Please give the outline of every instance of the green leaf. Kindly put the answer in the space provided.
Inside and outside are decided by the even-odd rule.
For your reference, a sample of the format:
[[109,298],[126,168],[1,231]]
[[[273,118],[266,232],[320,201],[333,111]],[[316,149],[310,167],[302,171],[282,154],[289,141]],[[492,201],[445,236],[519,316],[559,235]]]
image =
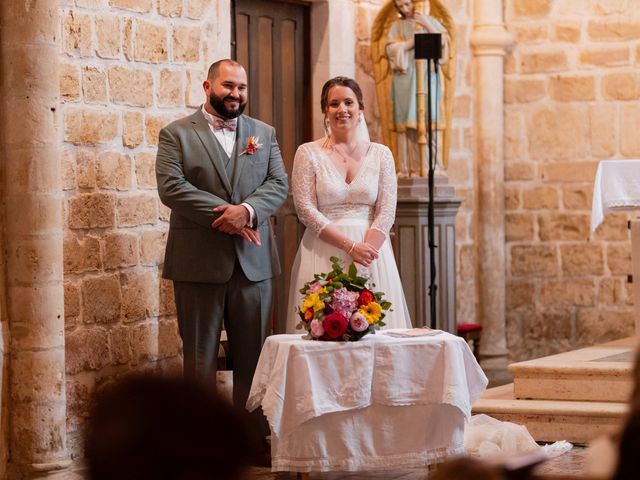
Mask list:
[[349,267],[349,275],[352,279],[353,278],[357,277],[357,269],[354,263],[352,262]]
[[389,310],[392,304],[392,303],[386,300],[382,300],[380,303],[381,308],[384,310]]

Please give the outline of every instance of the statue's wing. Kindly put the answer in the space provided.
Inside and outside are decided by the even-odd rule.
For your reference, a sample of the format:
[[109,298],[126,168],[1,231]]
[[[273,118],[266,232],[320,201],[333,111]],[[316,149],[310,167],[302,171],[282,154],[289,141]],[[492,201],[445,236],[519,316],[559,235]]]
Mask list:
[[390,67],[385,48],[387,41],[387,34],[391,25],[398,15],[393,0],[387,0],[378,13],[373,22],[371,34],[371,52],[376,90],[378,101],[380,119],[383,141],[391,150],[396,160],[396,168],[398,158],[396,144],[397,144],[393,124],[393,105],[391,95],[392,76]]
[[449,41],[449,45],[447,62],[442,66],[442,71],[444,82],[444,111],[445,121],[442,150],[443,167],[446,169],[448,165],[453,109],[456,71],[456,28],[452,16],[440,0],[430,0],[431,11],[430,14],[440,22],[444,26],[448,33]]

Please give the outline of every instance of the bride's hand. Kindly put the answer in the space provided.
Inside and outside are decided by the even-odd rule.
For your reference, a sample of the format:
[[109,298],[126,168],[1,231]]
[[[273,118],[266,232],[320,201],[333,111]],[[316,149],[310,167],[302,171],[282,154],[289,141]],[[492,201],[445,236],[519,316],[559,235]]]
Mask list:
[[378,258],[379,253],[377,249],[376,249],[368,243],[364,242],[360,242],[355,244],[355,245],[349,254],[353,259],[356,262],[366,267],[370,265],[372,261]]

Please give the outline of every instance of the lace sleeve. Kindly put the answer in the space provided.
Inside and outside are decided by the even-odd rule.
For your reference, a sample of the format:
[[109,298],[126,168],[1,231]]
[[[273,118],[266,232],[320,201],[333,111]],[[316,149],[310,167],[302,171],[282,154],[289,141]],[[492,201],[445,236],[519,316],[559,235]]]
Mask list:
[[319,236],[321,232],[331,221],[317,209],[316,180],[316,176],[310,152],[306,146],[302,145],[297,150],[294,159],[293,169],[291,179],[292,192],[294,203],[299,220],[317,236]]
[[376,202],[374,218],[370,229],[375,229],[383,233],[387,236],[395,220],[395,215],[397,199],[397,181],[393,157],[390,150],[386,147],[383,147],[380,160],[380,169],[378,185],[378,196]]

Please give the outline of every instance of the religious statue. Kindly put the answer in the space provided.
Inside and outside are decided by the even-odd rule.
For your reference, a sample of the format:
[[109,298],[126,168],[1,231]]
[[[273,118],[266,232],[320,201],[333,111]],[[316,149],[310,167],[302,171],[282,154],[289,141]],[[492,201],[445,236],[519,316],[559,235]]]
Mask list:
[[[388,0],[379,11],[372,28],[372,44],[371,48],[384,143],[390,147],[396,160],[396,168],[399,177],[426,176],[424,165],[425,159],[421,157],[420,144],[426,144],[425,128],[427,120],[418,116],[423,110],[425,118],[429,107],[436,133],[433,139],[434,149],[437,153],[436,168],[440,170],[447,167],[450,138],[455,69],[455,26],[452,18],[440,0]],[[437,73],[433,68],[427,73],[426,62],[416,62],[414,52],[414,33],[442,33],[442,58],[438,61],[443,68]],[[431,105],[420,111],[417,86],[424,84],[424,99],[428,86],[428,81],[431,89]],[[423,67],[424,83],[417,79],[416,71]],[[427,149],[422,149],[422,157]]]

